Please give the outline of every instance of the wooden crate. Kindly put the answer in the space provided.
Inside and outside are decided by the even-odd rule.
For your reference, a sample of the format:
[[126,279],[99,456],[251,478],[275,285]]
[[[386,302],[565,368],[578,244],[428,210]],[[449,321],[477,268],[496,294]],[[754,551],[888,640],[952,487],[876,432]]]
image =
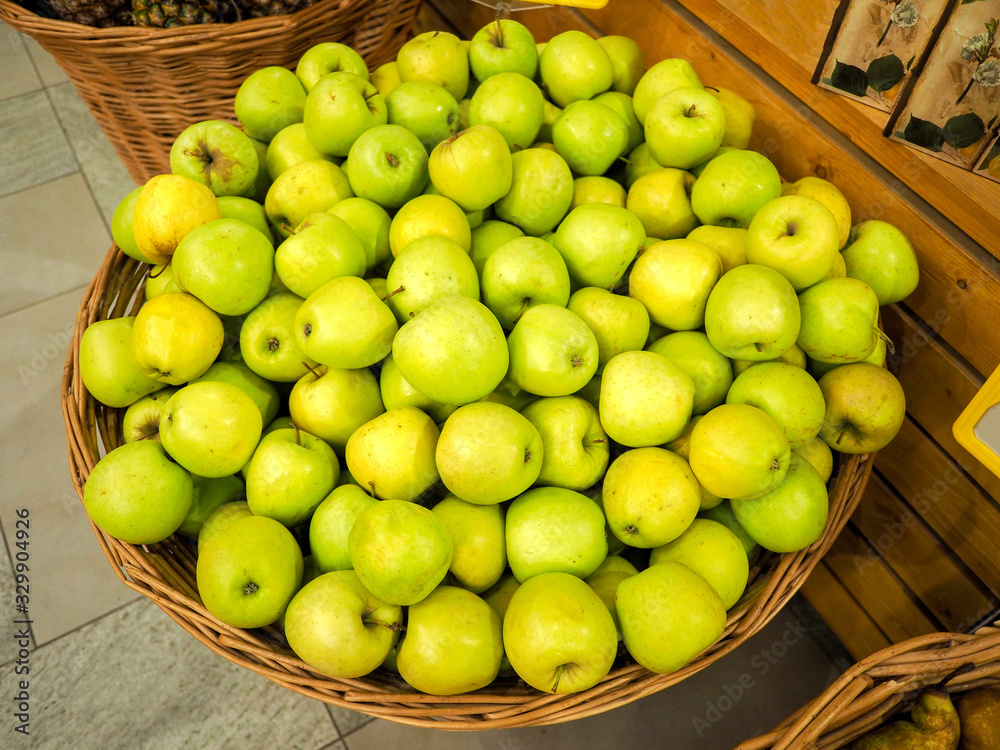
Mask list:
[[[906,303],[883,308],[884,324],[898,351],[891,363],[906,390],[908,418],[896,442],[878,456],[875,477],[850,525],[804,587],[805,595],[858,660],[892,643],[937,630],[967,631],[1000,605],[1000,480],[956,444],[950,426],[1000,359],[1000,185],[886,139],[880,135],[887,115],[810,84],[838,0],[821,0],[810,4],[781,0],[762,5],[749,0],[614,0],[605,9],[584,12],[563,8],[527,11],[516,15],[542,41],[568,28],[595,34],[623,34],[638,40],[649,62],[668,57],[690,58],[705,83],[732,88],[752,102],[760,115],[751,146],[768,156],[789,181],[813,174],[835,182],[855,209],[854,221],[884,219],[906,229],[921,264],[921,283]],[[495,17],[492,11],[467,0],[430,0],[422,19],[425,27],[451,30],[466,38]]]

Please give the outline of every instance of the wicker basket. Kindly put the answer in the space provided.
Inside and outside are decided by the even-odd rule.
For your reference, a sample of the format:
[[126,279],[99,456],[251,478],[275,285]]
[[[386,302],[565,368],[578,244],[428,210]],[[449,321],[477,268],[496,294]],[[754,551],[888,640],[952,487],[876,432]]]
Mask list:
[[170,172],[168,156],[173,139],[188,125],[204,119],[220,119],[236,123],[232,105],[239,86],[248,75],[265,66],[276,65],[293,68],[305,50],[320,42],[335,41],[352,45],[372,68],[392,59],[409,34],[422,0],[324,0],[290,15],[252,19],[226,24],[213,24],[164,29],[129,27],[97,28],[39,16],[9,0],[0,0],[0,20],[35,39],[63,67],[136,183],[140,185],[156,174]]
[[[151,599],[199,641],[218,654],[296,692],[332,704],[407,724],[457,730],[486,729],[555,724],[603,712],[666,688],[707,667],[755,634],[786,604],[836,538],[860,498],[872,468],[873,455],[843,457],[830,490],[830,517],[823,537],[807,550],[787,555],[764,554],[752,569],[746,595],[730,612],[724,636],[683,669],[667,675],[653,674],[622,655],[608,676],[594,688],[578,694],[554,695],[542,694],[514,678],[496,680],[491,686],[472,694],[444,697],[416,693],[396,676],[380,669],[363,679],[329,679],[308,667],[290,651],[280,631],[274,628],[247,631],[225,625],[214,618],[201,603],[195,586],[196,545],[178,535],[158,544],[140,548],[105,536],[93,525],[94,532],[119,577],[130,587]],[[122,443],[121,411],[97,404],[82,385],[78,364],[80,337],[87,326],[97,320],[135,314],[142,299],[141,289],[148,266],[128,258],[113,245],[79,307],[73,343],[66,363],[62,388],[62,405],[67,431],[71,476],[81,498],[85,481],[101,455],[100,445],[109,451]]]
[[1000,619],[991,626],[981,628],[974,634],[938,633],[917,637],[886,648],[855,664],[821,695],[784,721],[772,732],[740,744],[735,750],[829,750],[842,747],[880,725],[894,713],[908,709],[923,688],[935,684],[960,667],[971,664],[975,669],[951,679],[946,687],[949,693],[956,694],[980,687],[1000,687]]

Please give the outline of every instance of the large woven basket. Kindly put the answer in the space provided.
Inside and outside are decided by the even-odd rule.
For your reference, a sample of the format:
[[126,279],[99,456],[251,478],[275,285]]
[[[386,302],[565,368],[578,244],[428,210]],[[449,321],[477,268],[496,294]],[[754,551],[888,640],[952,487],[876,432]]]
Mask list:
[[735,750],[832,750],[846,745],[886,721],[889,717],[910,707],[923,688],[937,683],[960,667],[974,665],[974,670],[959,675],[948,682],[947,691],[953,695],[980,687],[1000,687],[1000,619],[991,626],[981,628],[974,634],[938,633],[917,637],[886,648],[855,664],[820,696],[789,717],[771,732],[740,744]]
[[0,0],[0,20],[35,39],[62,66],[138,185],[156,174],[170,172],[168,154],[174,139],[187,125],[210,118],[234,122],[233,101],[242,80],[261,67],[275,65],[294,68],[299,57],[314,44],[331,41],[349,44],[363,56],[371,69],[392,59],[409,34],[422,0],[322,0],[296,13],[221,24],[209,24],[166,29],[130,27],[97,28],[39,16],[9,0]]
[[[666,688],[707,667],[755,634],[788,602],[835,539],[858,502],[872,468],[873,455],[842,457],[831,487],[829,521],[822,538],[805,551],[786,555],[765,554],[753,568],[746,595],[730,612],[724,635],[686,667],[669,675],[652,674],[622,654],[609,675],[596,687],[576,695],[543,695],[514,678],[496,680],[490,687],[472,694],[444,697],[416,693],[395,675],[380,669],[363,679],[330,679],[309,668],[289,650],[279,629],[246,630],[225,625],[214,618],[201,603],[195,586],[196,545],[177,535],[157,545],[138,547],[105,537],[95,525],[93,530],[117,574],[128,586],[152,599],[187,631],[214,652],[296,692],[333,704],[407,724],[457,730],[484,729],[553,724],[603,712]],[[113,245],[82,300],[62,385],[62,405],[67,429],[70,469],[77,492],[82,497],[85,482],[104,449],[110,450],[122,443],[121,411],[97,404],[82,385],[78,364],[80,337],[87,326],[97,320],[135,314],[142,300],[141,289],[148,266],[128,258]]]

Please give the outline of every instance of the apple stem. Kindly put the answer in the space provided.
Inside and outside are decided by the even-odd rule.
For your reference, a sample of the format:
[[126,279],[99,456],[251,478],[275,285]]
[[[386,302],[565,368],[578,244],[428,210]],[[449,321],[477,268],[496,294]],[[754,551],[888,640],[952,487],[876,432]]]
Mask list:
[[685,111],[684,116],[690,118],[695,117],[697,113],[696,105],[692,105]]
[[895,348],[891,338],[880,329],[876,327],[875,330],[878,337],[884,341],[887,349],[890,353],[895,354]]
[[156,278],[161,275],[165,271],[169,264],[165,263],[159,271],[154,274],[152,265],[148,270],[148,278],[152,279]]
[[243,589],[244,595],[250,595],[256,592],[259,588],[257,584],[253,582],[248,582]]
[[526,298],[523,302],[521,308],[512,320],[512,324],[516,325],[522,316],[528,308],[530,304],[530,299]]
[[381,298],[381,301],[384,302],[393,296],[404,291],[405,291],[405,287],[401,285],[396,289],[391,292],[387,293],[386,296]]
[[317,373],[315,369],[306,362],[304,360],[301,364],[312,374],[318,379],[322,376]]
[[589,443],[584,443],[585,446],[590,445],[603,444],[607,442],[607,440],[603,438],[599,439],[597,439],[592,441]]
[[556,668],[555,677],[552,687],[550,692],[555,693],[557,692],[559,683],[563,674],[564,664]]
[[845,425],[838,434],[835,444],[840,445],[842,439],[848,430],[848,427]]
[[754,343],[754,346],[757,352],[762,353],[763,351],[763,347],[761,343]]
[[375,487],[374,482],[370,481],[367,483],[370,489],[370,493],[373,498],[376,497],[375,491]]
[[296,439],[296,443],[301,446],[302,444],[300,431],[298,427],[294,421],[290,421],[290,425],[295,432]]
[[397,167],[399,164],[399,160],[392,153],[386,152],[385,156],[387,161],[393,167]]
[[710,86],[703,87],[707,90],[718,92],[720,89],[716,87]]

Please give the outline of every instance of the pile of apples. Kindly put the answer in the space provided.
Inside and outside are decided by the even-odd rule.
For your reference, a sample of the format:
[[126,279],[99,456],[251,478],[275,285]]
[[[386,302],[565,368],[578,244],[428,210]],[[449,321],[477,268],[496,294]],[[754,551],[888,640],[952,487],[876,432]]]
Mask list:
[[85,485],[86,510],[103,531],[130,544],[151,544],[178,533],[198,538],[198,591],[211,615],[236,628],[280,625],[294,653],[324,675],[353,679],[383,666],[420,691],[441,695],[472,691],[513,673],[541,692],[585,691],[608,675],[622,642],[630,657],[654,672],[677,671],[721,636],[761,548],[778,553],[806,549],[823,535],[834,454],[877,451],[896,435],[905,414],[903,391],[884,365],[887,339],[878,327],[879,306],[903,299],[918,283],[915,255],[903,232],[880,220],[851,225],[850,207],[834,185],[814,177],[785,184],[770,160],[749,148],[754,108],[733,91],[705,87],[689,61],[668,58],[648,68],[633,40],[567,31],[541,45],[515,20],[497,20],[465,43],[449,33],[422,33],[371,75],[356,52],[338,43],[321,44],[304,54],[295,71],[265,67],[244,81],[234,105],[243,130],[220,121],[197,122],[179,135],[170,154],[172,173],[154,177],[121,201],[112,228],[121,251],[151,265],[138,315],[96,322],[82,336],[79,368],[89,393],[108,407],[122,408],[125,443],[100,460]]

